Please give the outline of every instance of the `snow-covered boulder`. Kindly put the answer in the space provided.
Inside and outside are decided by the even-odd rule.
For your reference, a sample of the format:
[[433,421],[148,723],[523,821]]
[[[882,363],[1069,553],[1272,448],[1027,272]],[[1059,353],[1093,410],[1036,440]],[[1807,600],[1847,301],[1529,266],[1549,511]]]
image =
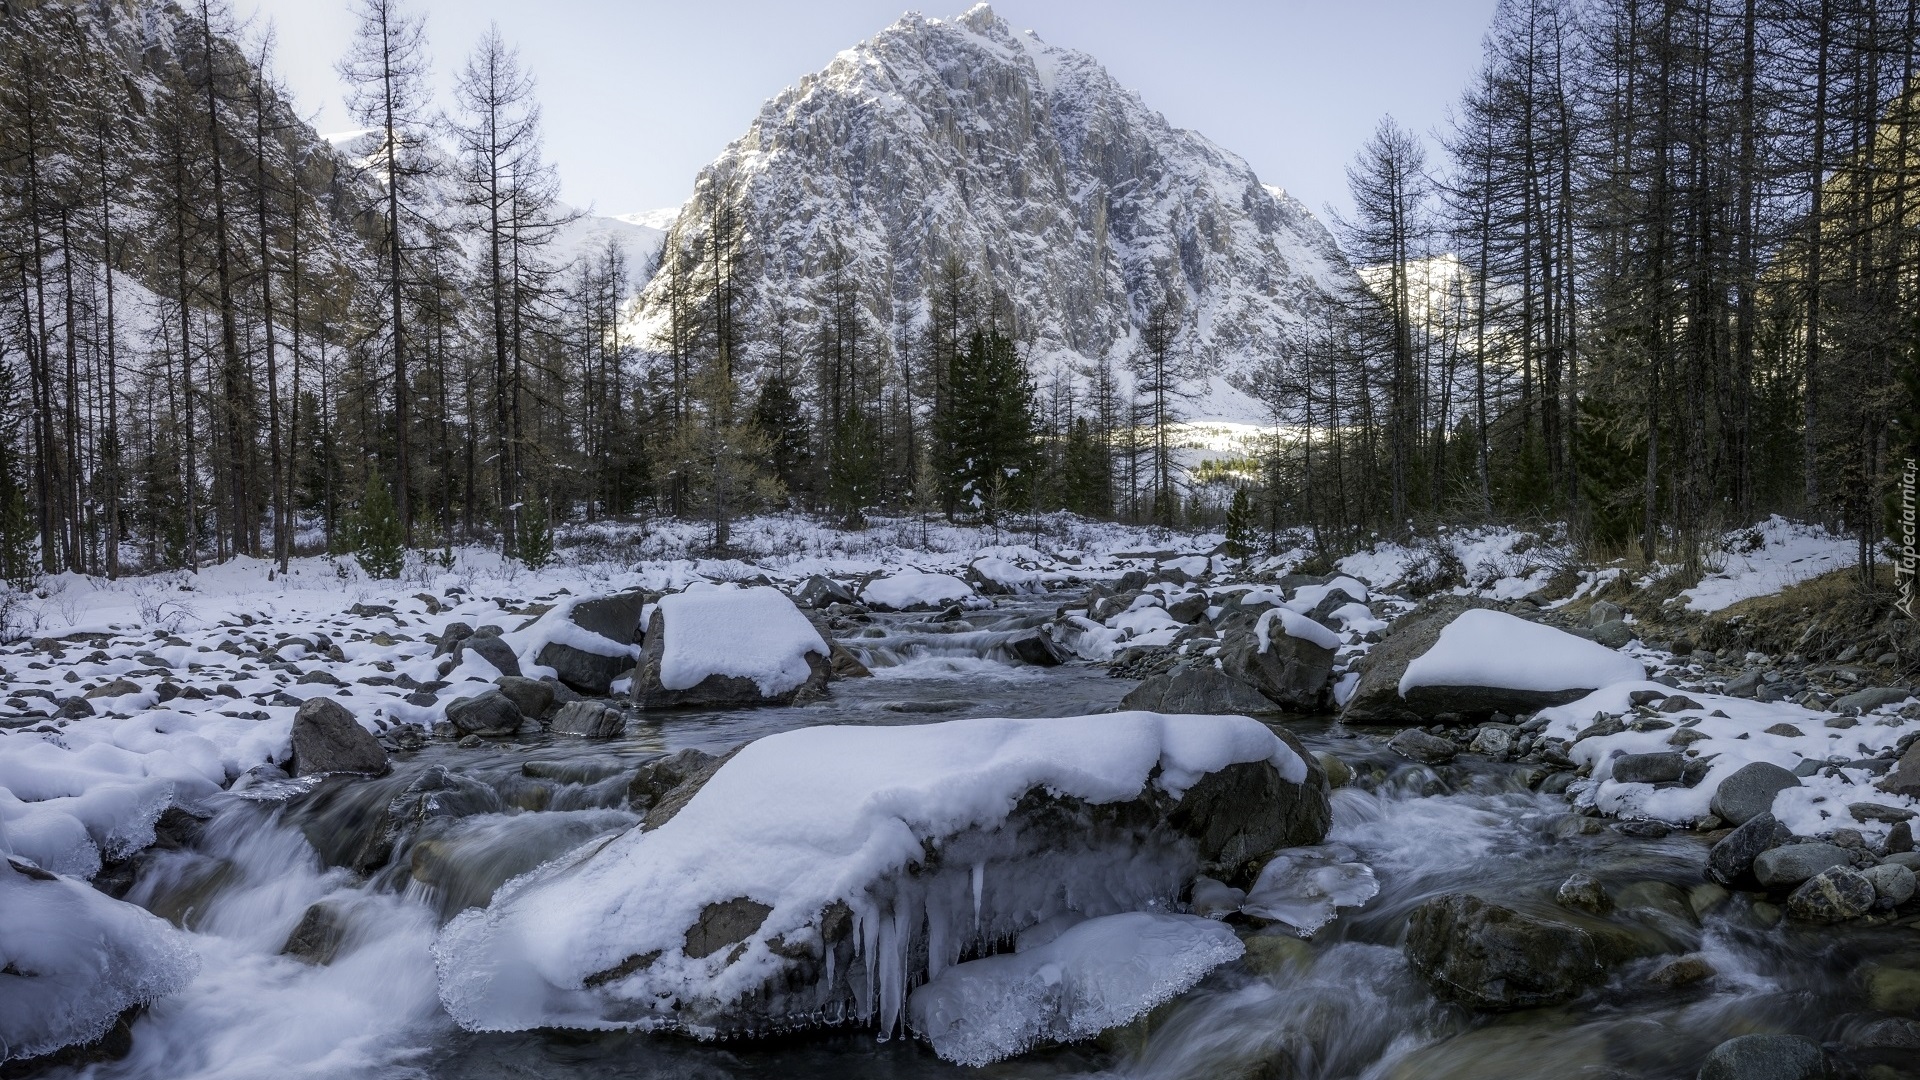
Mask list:
[[907,569],[868,582],[861,591],[861,600],[873,608],[892,611],[932,610],[972,598],[976,592],[967,582],[951,575]]
[[739,588],[724,586],[690,590],[661,597],[652,612],[633,689],[634,702],[644,708],[692,707],[790,703],[804,692],[818,692],[830,677],[829,644],[789,597],[769,586]]
[[198,972],[199,958],[179,930],[137,906],[108,897],[80,881],[50,873],[16,858],[0,858],[0,993],[0,1063],[40,1057],[69,1046],[90,1043],[104,1036],[124,1012],[184,988]]
[[1468,717],[1495,712],[1521,713],[1571,702],[1601,687],[1645,679],[1645,669],[1636,659],[1585,639],[1459,598],[1449,597],[1404,617],[1361,664],[1362,675],[1341,716],[1347,722],[1382,723],[1424,723],[1444,713]]
[[1041,572],[1027,568],[1009,559],[990,556],[982,556],[974,560],[967,569],[967,578],[985,595],[1016,595],[1041,592],[1045,590],[1045,578]]
[[1299,613],[1281,606],[1264,610],[1249,629],[1230,631],[1222,642],[1219,657],[1221,669],[1230,676],[1248,684],[1280,707],[1304,711],[1318,708],[1327,687],[1340,637],[1324,626]]
[[[1095,918],[1173,905],[1196,873],[1244,883],[1262,854],[1320,839],[1330,818],[1324,773],[1297,745],[1248,717],[1135,713],[1048,719],[975,719],[905,727],[817,727],[778,733],[748,745],[718,769],[670,817],[549,865],[503,886],[488,909],[463,914],[445,927],[436,946],[442,999],[454,1019],[469,1030],[519,1030],[540,1027],[675,1029],[710,1038],[856,1022],[895,1032],[906,1018],[907,987],[1057,918]],[[1190,956],[1157,976],[1172,985],[1193,969]],[[1020,1029],[1049,1037],[1057,1027],[1044,1020]]]

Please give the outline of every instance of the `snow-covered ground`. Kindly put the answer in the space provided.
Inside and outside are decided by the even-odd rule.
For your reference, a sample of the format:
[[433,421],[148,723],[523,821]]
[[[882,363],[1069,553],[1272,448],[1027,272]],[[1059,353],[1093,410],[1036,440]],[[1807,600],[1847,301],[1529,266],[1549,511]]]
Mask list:
[[1778,592],[1801,581],[1858,564],[1858,539],[1828,532],[1822,525],[1791,522],[1776,515],[1749,529],[1736,530],[1724,537],[1713,559],[1723,565],[1707,573],[1698,585],[1679,594],[1690,610],[1705,613],[1717,612],[1739,601]]

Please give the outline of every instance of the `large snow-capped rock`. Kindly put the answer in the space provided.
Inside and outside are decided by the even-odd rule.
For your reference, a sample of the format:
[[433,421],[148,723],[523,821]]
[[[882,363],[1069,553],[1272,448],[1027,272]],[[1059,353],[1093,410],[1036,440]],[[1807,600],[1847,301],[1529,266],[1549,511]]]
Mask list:
[[[1311,295],[1354,280],[1327,231],[1304,205],[1262,182],[1245,162],[1196,133],[1175,128],[1088,56],[1015,31],[983,4],[950,21],[911,13],[769,101],[744,135],[703,171],[668,240],[696,248],[705,234],[715,193],[735,184],[744,210],[747,351],[765,360],[783,339],[789,352],[811,342],[838,250],[859,287],[869,344],[917,347],[947,256],[956,254],[1011,304],[1015,333],[1041,365],[1129,354],[1145,313],[1167,299],[1187,312],[1191,353],[1207,373],[1191,383],[1206,394],[1193,413],[1210,419],[1259,420],[1263,410],[1229,385],[1274,354]],[[669,301],[666,274],[646,290],[639,314],[643,332],[662,325]]]
[[1497,711],[1517,714],[1574,701],[1602,687],[1645,679],[1646,668],[1632,657],[1558,629],[1480,606],[1474,598],[1448,597],[1421,607],[1395,623],[1387,639],[1363,660],[1360,680],[1342,714],[1349,723],[1423,723],[1441,716],[1473,717]]
[[[1331,819],[1325,776],[1297,743],[1244,716],[1168,715],[1138,712],[1051,719],[975,719],[902,727],[823,726],[783,732],[751,743],[710,774],[671,815],[559,860],[503,886],[486,910],[463,913],[445,927],[436,946],[442,1000],[455,1020],[470,1030],[518,1030],[538,1027],[674,1029],[705,1037],[749,1035],[850,1022],[898,1030],[912,985],[1041,927],[1059,928],[1076,919],[1168,909],[1198,873],[1245,883],[1264,853],[1321,839]],[[1005,1028],[1009,1046],[1152,1006],[1157,995],[1144,992],[1059,1022],[1039,1017]],[[1185,947],[1165,949],[1164,985],[1179,983],[1232,954],[1201,962]],[[1002,973],[1025,986],[1015,963]]]
[[831,676],[830,647],[814,625],[786,595],[767,585],[742,589],[730,585],[687,590],[661,597],[652,611],[633,689],[635,702],[644,708],[659,708],[790,703],[806,691],[818,691]]

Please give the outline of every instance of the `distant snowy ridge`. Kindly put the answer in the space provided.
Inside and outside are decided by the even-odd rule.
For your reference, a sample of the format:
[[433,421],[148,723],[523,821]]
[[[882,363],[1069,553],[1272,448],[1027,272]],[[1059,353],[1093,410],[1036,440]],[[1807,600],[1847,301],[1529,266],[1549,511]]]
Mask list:
[[[730,179],[740,186],[746,228],[748,353],[765,360],[781,333],[789,350],[804,350],[813,339],[834,253],[842,249],[860,286],[869,346],[911,354],[921,349],[930,300],[949,254],[958,255],[1011,303],[1019,338],[1041,371],[1131,354],[1145,313],[1164,299],[1183,309],[1188,330],[1180,351],[1195,363],[1196,418],[1261,423],[1266,413],[1245,391],[1248,375],[1276,357],[1313,296],[1356,280],[1327,231],[1305,206],[1259,179],[1245,162],[1193,132],[1176,129],[1087,55],[1016,33],[983,3],[953,21],[907,15],[768,102],[747,132],[703,172],[672,230],[690,244],[704,235],[706,202]],[[637,329],[657,331],[667,315],[666,281],[656,278],[639,305]]]

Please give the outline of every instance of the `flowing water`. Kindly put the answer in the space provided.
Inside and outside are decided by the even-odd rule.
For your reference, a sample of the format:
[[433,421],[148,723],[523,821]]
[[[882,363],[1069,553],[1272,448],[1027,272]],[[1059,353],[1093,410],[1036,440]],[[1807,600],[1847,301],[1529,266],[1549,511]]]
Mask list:
[[[1053,601],[1016,601],[956,622],[885,615],[845,642],[874,666],[875,678],[837,682],[830,700],[802,707],[638,715],[623,739],[596,742],[550,737],[468,751],[438,743],[400,760],[388,778],[223,794],[202,836],[186,850],[155,855],[127,898],[195,931],[204,973],[187,991],[158,1003],[137,1023],[130,1057],[91,1069],[96,1078],[343,1076],[410,1078],[709,1078],[1104,1077],[1152,1080],[1492,1077],[1689,1077],[1714,1043],[1754,1029],[1836,1039],[1859,1023],[1860,993],[1847,976],[1862,958],[1920,951],[1911,927],[1837,931],[1769,927],[1737,896],[1696,920],[1684,903],[1635,915],[1635,932],[1674,951],[1702,951],[1719,973],[1710,983],[1669,992],[1644,985],[1652,959],[1620,970],[1610,986],[1571,1005],[1489,1019],[1435,1002],[1398,949],[1409,912],[1424,899],[1465,889],[1520,908],[1543,905],[1575,869],[1615,886],[1664,881],[1686,891],[1701,883],[1705,844],[1684,833],[1656,841],[1566,829],[1565,799],[1530,792],[1522,766],[1425,768],[1390,755],[1378,740],[1322,719],[1288,723],[1307,745],[1352,763],[1357,782],[1335,793],[1333,840],[1353,848],[1380,880],[1380,895],[1306,941],[1267,931],[1249,941],[1249,955],[1137,1024],[1081,1046],[1050,1049],[979,1071],[946,1065],[920,1044],[851,1030],[767,1043],[703,1044],[675,1037],[571,1032],[472,1034],[455,1028],[437,1004],[431,948],[437,925],[551,855],[631,826],[624,785],[636,764],[690,746],[716,752],[797,725],[921,723],[950,717],[1075,715],[1109,710],[1133,684],[1078,663],[1051,669],[1010,665],[1005,640],[1051,615]],[[316,967],[279,954],[314,903],[333,912],[332,963]]]

